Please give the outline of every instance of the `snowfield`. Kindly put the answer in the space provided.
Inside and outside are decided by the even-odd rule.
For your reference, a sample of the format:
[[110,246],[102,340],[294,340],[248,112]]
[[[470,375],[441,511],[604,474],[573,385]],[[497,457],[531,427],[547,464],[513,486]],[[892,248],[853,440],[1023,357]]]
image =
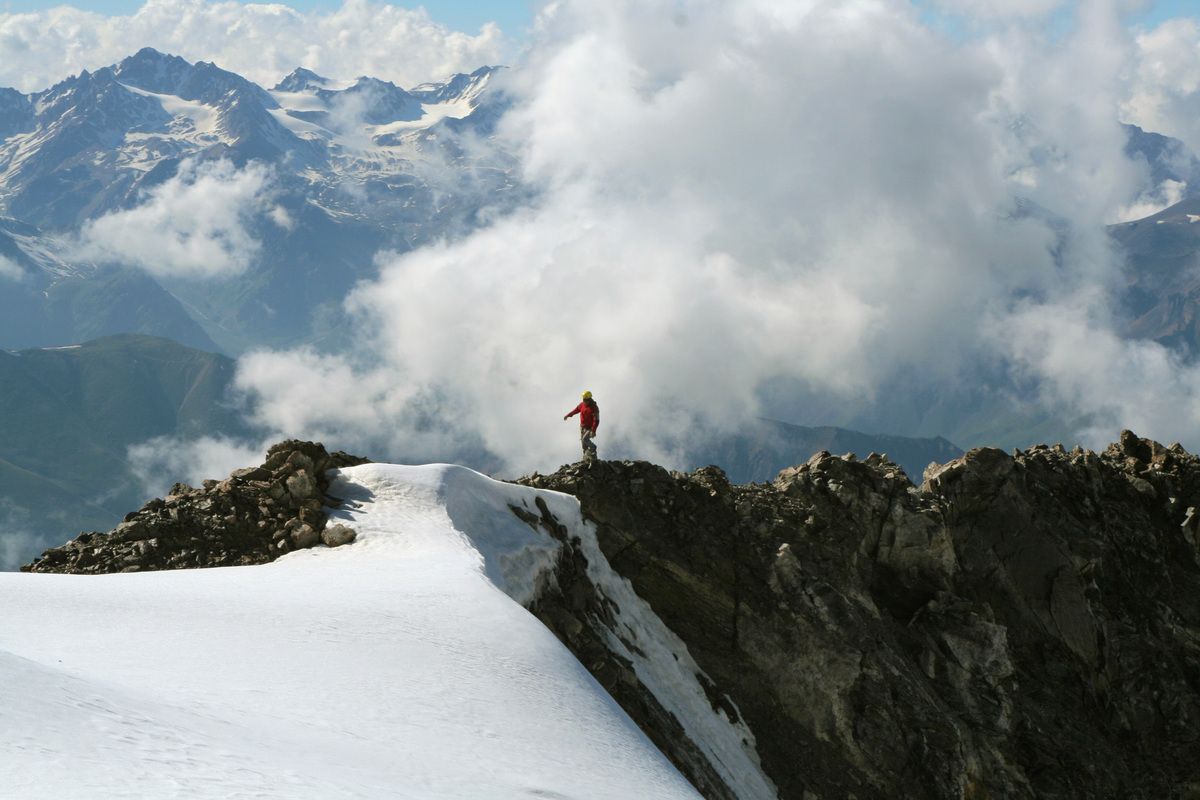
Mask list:
[[[359,530],[353,545],[300,551],[263,566],[94,576],[0,573],[0,785],[8,800],[126,798],[620,798],[699,798],[697,793],[553,635],[522,606],[549,577],[559,543],[519,521],[509,508],[542,497],[559,521],[594,541],[573,497],[500,483],[460,467],[368,465],[342,471],[330,492],[351,502],[332,516]],[[695,665],[651,612],[622,606],[630,635],[663,639],[640,643],[649,654],[664,647],[682,657],[681,667],[634,663],[639,675],[677,715],[745,798],[775,796],[758,767],[749,732],[712,713],[690,671]]]

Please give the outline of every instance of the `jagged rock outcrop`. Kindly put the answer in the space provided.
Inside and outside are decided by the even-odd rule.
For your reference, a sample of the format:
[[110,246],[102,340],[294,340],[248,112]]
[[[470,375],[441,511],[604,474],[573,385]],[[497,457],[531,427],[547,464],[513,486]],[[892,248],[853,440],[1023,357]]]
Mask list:
[[326,471],[367,462],[339,451],[330,455],[321,444],[291,440],[272,445],[262,466],[237,470],[224,480],[205,480],[199,490],[178,482],[164,499],[152,499],[108,533],[86,533],[60,547],[47,549],[39,559],[21,569],[28,572],[103,573],[241,565],[266,563],[290,551],[323,543],[333,547],[353,541],[354,531],[340,524],[327,529],[324,508],[329,484]]
[[[712,702],[739,711],[755,735],[764,768],[783,798],[1200,798],[1200,460],[1175,445],[1168,449],[1127,432],[1102,454],[1041,446],[1013,455],[985,447],[928,470],[919,490],[897,466],[875,453],[864,461],[822,453],[767,485],[733,486],[712,466],[684,476],[644,462],[593,462],[518,481],[577,495],[609,561],[682,639],[713,684]],[[582,629],[599,623],[580,597],[539,613],[570,647],[588,640]],[[610,664],[600,682],[619,683]]]

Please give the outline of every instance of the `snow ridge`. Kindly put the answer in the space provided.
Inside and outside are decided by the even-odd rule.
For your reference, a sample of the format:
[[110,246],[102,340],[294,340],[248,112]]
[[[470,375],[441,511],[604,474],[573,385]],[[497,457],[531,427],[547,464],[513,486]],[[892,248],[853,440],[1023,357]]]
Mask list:
[[[528,606],[551,579],[561,544],[540,529],[536,531],[512,513],[509,506],[519,506],[535,514],[535,498],[541,498],[554,518],[567,529],[567,539],[578,537],[588,562],[589,579],[603,594],[616,603],[616,627],[606,630],[607,646],[632,663],[639,678],[665,709],[673,714],[729,787],[743,800],[773,800],[778,793],[759,763],[753,734],[743,722],[730,720],[722,711],[715,711],[697,677],[704,674],[688,653],[686,646],[635,592],[631,584],[612,569],[599,546],[594,526],[582,518],[577,498],[565,494],[496,482],[466,468],[447,467],[439,494],[454,525],[480,554],[482,567],[493,583],[520,604]],[[353,476],[365,466],[342,471]]]
[[0,572],[0,782],[13,800],[89,800],[96,797],[215,798],[441,798],[587,797],[591,800],[699,800],[699,794],[550,631],[523,607],[553,581],[560,543],[518,519],[511,509],[542,502],[588,549],[593,581],[622,607],[612,644],[628,654],[640,677],[709,756],[741,799],[775,797],[757,765],[749,731],[711,711],[686,650],[608,567],[574,497],[503,483],[460,467],[368,464],[337,472],[330,491],[347,501],[333,516],[359,530],[353,545],[298,551],[262,566],[93,575]]

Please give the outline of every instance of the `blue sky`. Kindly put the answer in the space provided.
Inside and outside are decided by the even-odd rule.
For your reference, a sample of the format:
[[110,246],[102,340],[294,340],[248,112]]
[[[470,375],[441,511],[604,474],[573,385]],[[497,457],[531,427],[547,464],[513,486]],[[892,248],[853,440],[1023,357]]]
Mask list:
[[1200,16],[1200,3],[1195,0],[1159,0],[1145,13],[1144,22],[1149,26],[1156,25],[1169,18],[1185,16],[1193,17]]
[[[426,2],[398,2],[393,4],[408,8],[424,6],[433,20],[452,29],[474,34],[487,22],[496,22],[509,39],[520,40],[531,21],[531,0],[426,0]],[[15,13],[47,9],[61,5],[71,5],[77,8],[113,16],[130,14],[142,5],[144,0],[52,0],[0,0],[0,9]],[[1130,15],[1129,23],[1152,28],[1167,19],[1183,16],[1200,17],[1200,0],[1149,0],[1141,10]],[[281,2],[298,10],[329,9],[340,6],[340,0],[263,0],[263,2]],[[953,20],[931,11],[926,20],[936,25],[956,27]],[[937,5],[936,0],[914,0],[916,5],[931,9]]]
[[[424,2],[399,2],[393,4],[408,8],[424,6],[434,20],[450,28],[474,34],[485,23],[494,20],[509,37],[521,39],[521,30],[529,26],[531,19],[530,3],[525,0],[428,0]],[[62,5],[70,5],[80,9],[99,12],[112,16],[130,14],[143,4],[142,0],[24,0],[0,0],[0,8],[15,13],[47,9]],[[284,4],[300,10],[335,8],[340,5],[339,0],[285,0]]]
[[[1131,27],[1153,28],[1169,19],[1180,17],[1200,17],[1200,0],[1143,0],[1142,8],[1127,14],[1125,18]],[[921,17],[928,25],[945,30],[954,35],[962,35],[961,18],[954,14],[942,13],[942,4],[935,0],[911,0],[915,6],[921,10]],[[1051,30],[1060,32],[1070,26],[1074,9],[1078,0],[1068,0],[1052,16],[1050,23]]]
[[[510,39],[521,39],[523,30],[531,23],[531,0],[426,0],[426,2],[399,2],[393,4],[408,8],[424,6],[434,20],[452,29],[474,34],[487,22],[496,22]],[[0,0],[0,8],[10,12],[22,12],[47,9],[63,4],[112,16],[130,14],[141,6],[144,0],[71,0],[65,3],[60,0]],[[1141,11],[1133,13],[1129,18],[1130,23],[1151,27],[1173,17],[1200,15],[1200,0],[1150,0]],[[264,2],[281,2],[299,10],[328,9],[340,5],[340,0],[264,0]],[[929,8],[936,5],[936,0],[913,0],[917,5]],[[933,22],[940,17],[935,12],[929,20]]]

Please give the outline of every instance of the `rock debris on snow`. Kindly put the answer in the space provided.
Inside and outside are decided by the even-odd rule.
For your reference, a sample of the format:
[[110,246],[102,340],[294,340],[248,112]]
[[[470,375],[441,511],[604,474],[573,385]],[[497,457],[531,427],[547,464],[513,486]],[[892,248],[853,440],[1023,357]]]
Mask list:
[[22,567],[22,571],[89,574],[257,564],[266,563],[292,550],[309,548],[321,543],[333,547],[353,541],[354,531],[341,524],[326,531],[326,504],[338,502],[327,498],[328,470],[367,462],[339,451],[329,455],[321,444],[289,440],[272,445],[262,466],[237,470],[224,480],[206,480],[199,490],[177,482],[165,498],[151,500],[108,533],[88,532],[60,547],[47,549],[37,561]]

